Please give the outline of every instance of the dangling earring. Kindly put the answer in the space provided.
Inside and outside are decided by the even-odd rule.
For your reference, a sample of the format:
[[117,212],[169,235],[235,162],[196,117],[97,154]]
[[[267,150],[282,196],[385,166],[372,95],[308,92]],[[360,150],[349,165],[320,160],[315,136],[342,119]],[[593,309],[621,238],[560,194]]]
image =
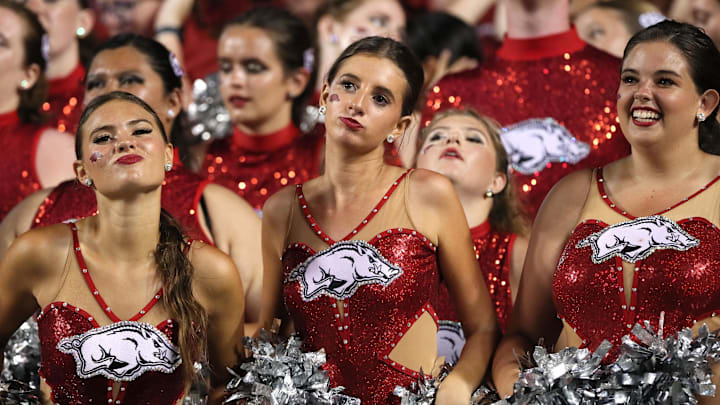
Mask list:
[[84,181],[84,185],[87,187],[91,187],[93,183],[93,182],[90,178],[86,178]]
[[80,38],[84,38],[87,33],[86,29],[83,27],[78,27],[76,30],[76,36]]
[[487,198],[491,198],[495,195],[494,194],[491,189],[487,189],[485,193],[484,192],[484,197]]
[[395,138],[393,134],[389,134],[386,139],[387,142],[391,144],[394,142]]
[[697,118],[699,122],[704,122],[706,118],[705,114],[701,112],[697,114]]
[[171,163],[165,163],[164,165],[164,169],[166,172],[170,172],[172,170],[173,166],[173,164]]
[[20,82],[20,87],[25,90],[26,90],[30,87],[29,84],[28,80],[24,79]]
[[326,112],[326,106],[323,105],[318,108],[318,114],[322,116],[325,116]]

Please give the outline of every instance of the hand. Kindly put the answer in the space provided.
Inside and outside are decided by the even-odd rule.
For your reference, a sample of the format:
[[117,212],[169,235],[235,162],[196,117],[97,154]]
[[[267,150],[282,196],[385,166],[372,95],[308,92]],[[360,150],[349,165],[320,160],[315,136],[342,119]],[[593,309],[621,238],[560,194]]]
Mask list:
[[164,0],[164,1],[158,12],[155,22],[155,27],[181,27],[190,14],[191,11],[194,4],[194,0]]
[[459,377],[456,377],[451,373],[441,384],[438,390],[435,402],[436,405],[469,405],[473,391],[473,387]]

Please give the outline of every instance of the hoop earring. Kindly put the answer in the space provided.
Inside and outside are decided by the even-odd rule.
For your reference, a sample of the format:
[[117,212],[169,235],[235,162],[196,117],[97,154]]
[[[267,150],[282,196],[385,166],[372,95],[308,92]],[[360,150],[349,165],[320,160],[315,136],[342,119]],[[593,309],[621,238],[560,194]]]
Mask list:
[[484,192],[484,197],[487,198],[491,198],[495,195],[494,194],[491,189],[487,189],[485,193]]
[[389,134],[386,138],[386,141],[391,144],[394,142],[395,138],[393,134]]

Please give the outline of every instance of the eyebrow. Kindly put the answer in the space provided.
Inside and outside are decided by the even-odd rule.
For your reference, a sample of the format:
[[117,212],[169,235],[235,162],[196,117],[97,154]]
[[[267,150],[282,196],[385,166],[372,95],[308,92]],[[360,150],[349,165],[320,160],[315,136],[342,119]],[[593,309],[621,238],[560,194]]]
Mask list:
[[[660,74],[661,75],[670,75],[678,77],[682,76],[678,73],[674,71],[670,70],[663,69],[661,70],[656,71],[652,74],[656,75]],[[638,70],[627,68],[629,69],[623,69],[620,74],[625,73],[639,74]]]
[[[91,135],[96,134],[94,133],[104,131],[108,131],[112,132],[115,128],[115,125],[110,124],[108,125],[104,125],[100,127],[93,129],[90,134]],[[128,121],[127,124],[132,126],[141,123],[146,123],[150,125],[152,125],[150,121],[146,119],[138,118],[140,119],[136,119]]]

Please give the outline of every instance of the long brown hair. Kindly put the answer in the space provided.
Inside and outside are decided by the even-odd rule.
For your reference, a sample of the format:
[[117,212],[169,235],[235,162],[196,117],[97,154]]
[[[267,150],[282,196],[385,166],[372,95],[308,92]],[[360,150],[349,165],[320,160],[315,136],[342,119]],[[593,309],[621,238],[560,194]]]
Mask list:
[[19,91],[20,101],[17,109],[20,120],[25,123],[38,123],[42,122],[44,118],[40,111],[40,107],[45,100],[47,92],[47,83],[44,74],[46,68],[47,62],[43,53],[43,37],[47,38],[45,30],[40,23],[36,15],[23,5],[15,1],[4,0],[0,0],[0,7],[5,8],[10,10],[20,17],[24,22],[23,53],[24,51],[23,67],[28,67],[33,64],[37,65],[41,71],[34,85],[27,89],[23,89]]
[[471,109],[447,109],[435,115],[432,120],[422,131],[418,141],[421,146],[434,123],[451,116],[462,116],[474,118],[486,126],[496,157],[496,172],[505,174],[507,178],[507,183],[503,190],[493,195],[493,203],[488,218],[489,222],[493,229],[525,236],[528,231],[527,215],[524,211],[515,195],[514,186],[511,176],[508,172],[509,164],[509,158],[500,138],[500,125],[492,118],[482,115]]
[[[158,270],[161,276],[163,285],[163,304],[179,325],[178,342],[181,354],[185,379],[190,381],[194,374],[194,361],[205,361],[207,352],[207,313],[193,295],[192,284],[194,268],[185,253],[188,247],[179,223],[167,212],[162,208],[159,229],[159,240],[154,255]],[[151,107],[139,98],[129,93],[116,91],[96,97],[91,101],[83,111],[78,126],[75,145],[77,160],[82,158],[83,125],[99,107],[111,101],[120,100],[138,105],[151,114],[166,143],[168,143],[168,138],[160,119]]]

